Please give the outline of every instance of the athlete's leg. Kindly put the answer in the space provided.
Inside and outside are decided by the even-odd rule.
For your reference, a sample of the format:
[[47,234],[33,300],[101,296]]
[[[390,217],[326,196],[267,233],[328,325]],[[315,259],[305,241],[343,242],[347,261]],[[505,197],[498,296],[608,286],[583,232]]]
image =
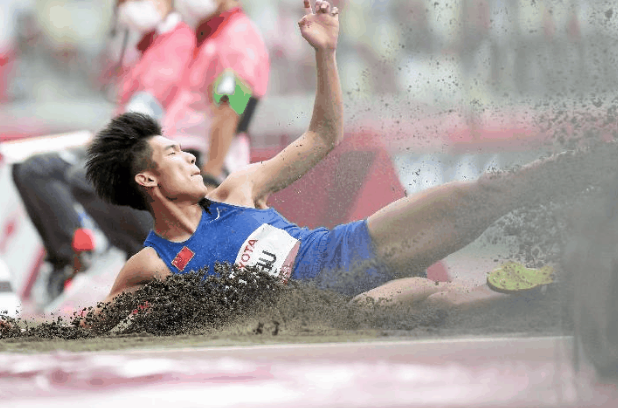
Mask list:
[[467,182],[454,182],[432,188],[418,194],[396,201],[368,218],[368,227],[378,259],[387,264],[399,276],[423,270],[435,262],[471,243],[496,220],[514,209],[563,195],[568,196],[582,191],[595,182],[601,182],[614,179],[618,165],[616,143],[607,143],[589,150],[562,154],[547,159],[539,160],[513,171],[483,174],[478,180]]
[[353,301],[361,304],[366,303],[382,303],[386,304],[401,303],[408,303],[413,304],[424,300],[436,293],[446,291],[451,284],[447,282],[435,282],[426,278],[418,277],[412,277],[408,278],[403,278],[392,280],[378,287],[362,293],[354,297]]
[[435,282],[426,278],[413,277],[393,280],[383,285],[354,297],[352,301],[361,304],[380,304],[385,305],[406,304],[413,305],[421,302],[439,307],[457,307],[458,309],[486,305],[491,302],[504,299],[509,296],[493,291],[486,285],[474,286],[462,281],[444,282]]
[[496,302],[503,301],[511,295],[499,293],[491,290],[486,284],[473,287],[463,284],[462,285],[452,284],[446,290],[435,293],[427,297],[424,303],[440,307],[449,308],[456,308],[459,310],[470,309],[475,307],[488,306]]

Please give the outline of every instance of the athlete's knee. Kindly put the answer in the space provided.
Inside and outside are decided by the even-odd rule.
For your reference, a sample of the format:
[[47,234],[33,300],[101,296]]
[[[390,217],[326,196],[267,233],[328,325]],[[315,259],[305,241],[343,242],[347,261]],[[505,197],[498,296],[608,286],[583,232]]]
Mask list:
[[486,195],[501,194],[507,186],[506,185],[507,182],[503,171],[493,170],[482,173],[476,181],[476,185],[480,192]]
[[424,302],[425,305],[442,308],[451,308],[457,305],[456,299],[452,292],[448,290],[444,290],[446,291],[441,291],[433,294],[427,297]]

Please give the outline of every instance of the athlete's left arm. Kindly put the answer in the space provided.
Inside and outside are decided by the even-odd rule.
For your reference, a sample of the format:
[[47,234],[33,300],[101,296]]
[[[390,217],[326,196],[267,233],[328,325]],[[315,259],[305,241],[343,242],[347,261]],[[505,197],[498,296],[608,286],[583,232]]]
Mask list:
[[299,179],[324,158],[343,138],[343,106],[340,82],[337,70],[335,54],[339,29],[337,8],[332,8],[326,1],[315,1],[316,12],[312,11],[309,0],[305,0],[305,15],[299,22],[301,34],[315,50],[317,70],[317,89],[312,117],[308,130],[299,138],[270,160],[253,164],[245,172],[250,179],[253,200],[258,201],[272,193],[282,189]]

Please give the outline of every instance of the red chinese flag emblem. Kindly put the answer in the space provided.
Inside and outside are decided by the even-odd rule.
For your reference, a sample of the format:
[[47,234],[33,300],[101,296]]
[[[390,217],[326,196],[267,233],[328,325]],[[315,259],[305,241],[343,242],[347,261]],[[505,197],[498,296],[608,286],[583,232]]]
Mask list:
[[178,270],[182,272],[194,256],[196,254],[186,246],[181,249],[181,250],[176,256],[172,262],[172,263]]

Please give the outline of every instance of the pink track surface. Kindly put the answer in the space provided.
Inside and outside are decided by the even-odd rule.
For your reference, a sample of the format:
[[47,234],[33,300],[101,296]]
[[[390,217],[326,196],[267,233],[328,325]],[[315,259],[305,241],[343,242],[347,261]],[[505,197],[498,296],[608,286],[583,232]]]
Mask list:
[[404,407],[618,407],[618,392],[615,386],[599,384],[588,371],[575,373],[570,362],[571,343],[567,337],[547,338],[464,339],[440,341],[407,341],[298,345],[285,345],[165,350],[142,350],[92,353],[0,354],[0,400],[5,407],[120,407],[129,406],[172,407]]

